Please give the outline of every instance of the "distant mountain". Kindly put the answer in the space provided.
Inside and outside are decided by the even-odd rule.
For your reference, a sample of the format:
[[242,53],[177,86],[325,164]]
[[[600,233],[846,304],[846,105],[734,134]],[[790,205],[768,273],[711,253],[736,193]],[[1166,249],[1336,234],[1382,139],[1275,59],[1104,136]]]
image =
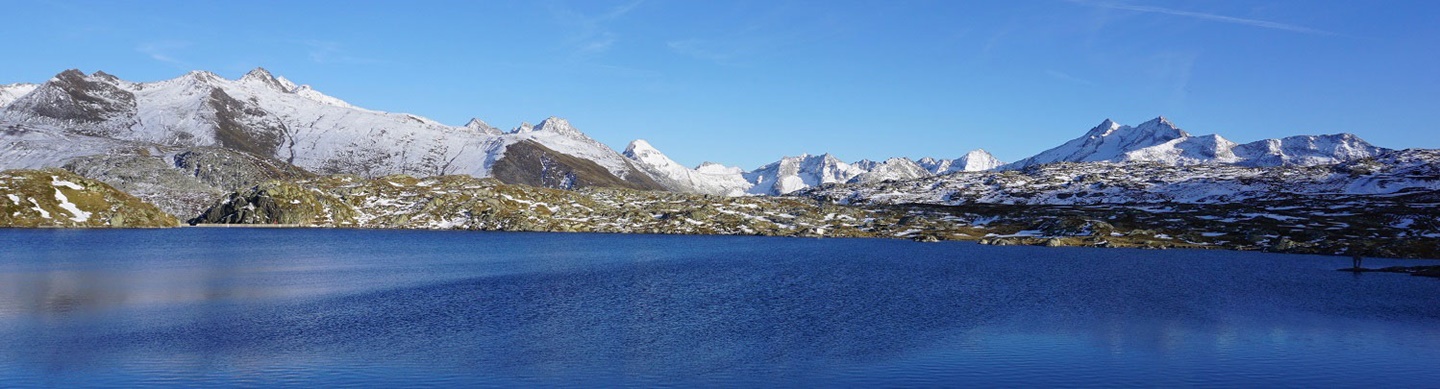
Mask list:
[[566,120],[555,117],[503,131],[477,118],[456,127],[415,115],[367,110],[258,68],[234,80],[198,70],[170,80],[134,83],[103,72],[64,71],[42,84],[0,84],[0,169],[62,167],[95,177],[178,215],[195,211],[209,197],[273,179],[299,179],[320,174],[351,174],[369,177],[403,174],[423,176],[459,174],[497,178],[503,182],[564,189],[607,187],[723,195],[784,195],[825,185],[885,183],[1000,169],[1010,170],[1060,162],[1151,162],[1175,166],[1222,164],[1257,167],[1322,165],[1368,158],[1388,152],[1349,134],[1298,136],[1237,144],[1217,135],[1192,136],[1161,116],[1131,128],[1108,119],[1082,136],[1031,157],[1006,165],[984,150],[973,150],[956,159],[902,158],[848,163],[830,154],[789,156],[750,171],[707,162],[693,169],[680,165],[643,139],[634,141],[621,153],[589,137]]
[[959,158],[953,159],[936,159],[928,157],[915,161],[921,166],[932,174],[943,174],[962,171],[981,171],[992,170],[1005,164],[983,149],[976,149]]
[[541,181],[557,185],[607,182],[638,189],[663,189],[614,150],[584,135],[563,119],[549,118],[534,126],[524,125],[506,134],[478,119],[457,128],[414,115],[366,110],[258,68],[233,81],[208,72],[196,71],[171,80],[143,83],[125,81],[100,71],[89,75],[70,69],[39,85],[17,84],[0,88],[0,127],[19,142],[0,150],[0,167],[59,166],[76,158],[147,145],[163,147],[215,147],[275,159],[320,173],[347,173],[373,177],[398,173],[426,175],[447,174],[493,175],[491,170],[518,144],[528,158],[543,153],[531,145],[593,163],[602,169],[576,166],[567,158],[539,158],[536,163],[506,163],[507,177],[553,175],[562,179]]
[[640,168],[655,177],[658,182],[673,190],[682,192],[736,196],[745,194],[747,189],[752,185],[744,179],[743,172],[739,169],[712,163],[703,164],[695,169],[690,169],[674,161],[644,140],[635,140],[628,145],[623,155],[635,161]]
[[1002,164],[985,150],[974,150],[960,158],[941,160],[925,158],[918,162],[905,158],[891,158],[881,162],[865,160],[847,163],[829,154],[786,157],[748,172],[741,169],[708,162],[692,169],[679,165],[646,141],[638,140],[631,143],[623,154],[664,185],[676,191],[720,195],[782,195],[825,184],[855,182],[871,182],[914,179],[958,171],[976,171],[992,169]]
[[0,109],[2,109],[21,97],[35,90],[39,85],[35,84],[21,83],[13,84],[0,85]]
[[[949,205],[988,204],[1065,205],[1128,204],[1242,204],[1258,201],[1285,201],[1299,204],[1312,199],[1344,199],[1348,196],[1392,196],[1406,194],[1420,194],[1433,198],[1440,196],[1440,150],[1387,150],[1374,157],[1324,165],[1253,167],[1230,164],[1175,165],[1145,161],[1073,163],[1067,162],[1039,165],[1019,171],[996,171],[936,176],[906,181],[855,183],[810,189],[798,194],[841,204],[926,204]],[[1384,202],[1372,199],[1361,202]]]
[[1059,162],[1154,162],[1172,165],[1227,164],[1262,167],[1300,165],[1304,166],[1335,163],[1376,156],[1387,150],[1370,144],[1351,134],[1288,137],[1281,139],[1268,139],[1239,145],[1218,135],[1192,136],[1163,117],[1159,117],[1134,127],[1121,125],[1108,119],[1082,136],[1028,158],[1000,167],[1003,171]]
[[877,182],[888,180],[906,180],[927,177],[934,174],[915,162],[905,158],[891,158],[882,162],[862,161],[857,162],[853,165],[866,171],[846,181],[847,182],[858,182],[862,183]]

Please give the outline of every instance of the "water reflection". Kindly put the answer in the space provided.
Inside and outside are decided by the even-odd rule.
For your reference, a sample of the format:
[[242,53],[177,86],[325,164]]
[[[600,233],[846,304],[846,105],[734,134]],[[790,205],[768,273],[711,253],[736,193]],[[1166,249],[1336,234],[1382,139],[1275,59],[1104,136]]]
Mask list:
[[[278,236],[269,231],[246,232],[275,243],[262,250],[221,245],[116,245],[108,257],[57,256],[38,247],[33,258],[7,254],[0,266],[0,336],[16,340],[0,353],[0,377],[12,382],[199,385],[214,382],[268,384],[569,384],[602,385],[812,383],[933,385],[960,382],[995,385],[1099,384],[1161,386],[1285,383],[1360,384],[1345,368],[1360,367],[1397,385],[1440,355],[1440,330],[1432,329],[1440,310],[1434,303],[1440,283],[1400,276],[1353,279],[1330,270],[1344,259],[1218,252],[1003,248],[950,243],[927,245],[902,241],[521,234],[419,234],[407,232],[319,230]],[[184,231],[185,239],[204,243],[222,238]]]

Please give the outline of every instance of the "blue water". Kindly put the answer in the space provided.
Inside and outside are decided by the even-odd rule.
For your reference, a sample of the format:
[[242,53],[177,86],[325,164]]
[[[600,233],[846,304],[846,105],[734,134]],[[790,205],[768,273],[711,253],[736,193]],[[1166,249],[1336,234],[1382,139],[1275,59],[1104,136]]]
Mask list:
[[[1440,280],[1393,274],[1352,274],[1333,271],[1350,265],[1349,258],[1212,251],[997,247],[958,242],[920,243],[896,240],[339,230],[193,229],[161,230],[0,230],[0,386],[517,386],[1146,386],[1435,387],[1434,369],[1440,362]],[[1368,260],[1366,266],[1437,264],[1433,261]]]

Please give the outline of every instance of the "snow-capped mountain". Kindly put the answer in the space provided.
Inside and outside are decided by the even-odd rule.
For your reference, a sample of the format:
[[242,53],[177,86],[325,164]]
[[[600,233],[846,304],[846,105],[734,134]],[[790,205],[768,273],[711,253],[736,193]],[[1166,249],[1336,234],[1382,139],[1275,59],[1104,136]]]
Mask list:
[[877,162],[865,160],[858,161],[853,166],[866,171],[845,182],[867,183],[889,180],[905,180],[926,177],[934,174],[915,162],[905,158],[891,158],[881,162]]
[[787,157],[749,172],[707,161],[693,170],[677,163],[644,140],[636,140],[630,144],[624,154],[658,181],[672,190],[683,192],[734,196],[739,195],[781,195],[823,184],[853,182],[871,182],[915,179],[956,171],[974,171],[991,169],[1002,164],[983,149],[972,151],[958,159],[939,160],[932,158],[925,158],[918,162],[905,158],[891,158],[881,162],[866,160],[846,163],[829,154],[814,156],[807,154],[795,157]]
[[[848,163],[828,154],[787,157],[750,171],[707,162],[693,169],[682,166],[643,140],[632,142],[623,154],[585,135],[566,120],[553,117],[505,132],[477,118],[456,127],[415,115],[367,110],[258,68],[237,79],[227,79],[209,72],[195,71],[173,79],[153,82],[131,82],[103,72],[64,71],[42,84],[0,84],[0,169],[68,166],[94,172],[76,164],[98,163],[184,170],[180,155],[202,149],[219,160],[248,160],[228,153],[241,153],[263,159],[224,165],[232,168],[289,165],[322,174],[346,173],[374,177],[397,173],[423,176],[457,174],[497,178],[504,182],[563,188],[603,186],[725,195],[781,195],[827,184],[920,180],[939,175],[1025,167],[1058,162],[1155,162],[1168,165],[1229,164],[1254,167],[1328,164],[1372,157],[1388,152],[1349,134],[1299,136],[1237,144],[1217,135],[1192,136],[1161,116],[1131,128],[1107,119],[1081,137],[1007,166],[983,150],[974,150],[956,159],[904,158]],[[125,171],[112,175],[140,187],[157,187],[134,179],[147,174]],[[209,183],[251,182],[269,177],[262,174],[239,180],[213,180]],[[157,199],[165,194],[159,191],[145,194]],[[91,156],[119,156],[124,161]]]
[[1042,152],[1036,155],[1004,166],[1005,169],[1016,169],[1028,166],[1060,162],[1092,162],[1124,160],[1127,152],[1167,143],[1173,140],[1189,137],[1188,133],[1184,132],[1161,116],[1135,127],[1125,126],[1108,119],[1090,130],[1083,136],[1069,141],[1059,146]]
[[746,181],[740,168],[726,166],[714,163],[705,163],[693,170],[677,163],[642,139],[637,139],[629,144],[623,154],[637,163],[640,168],[655,177],[658,182],[673,190],[684,192],[733,196],[743,195],[752,185]]
[[761,167],[744,175],[745,179],[754,185],[746,191],[751,194],[770,195],[781,195],[807,188],[830,183],[843,183],[864,173],[863,169],[848,164],[827,153],[822,155],[803,154],[799,156],[783,158],[779,161]]
[[921,159],[916,162],[925,169],[932,174],[943,174],[960,171],[979,171],[992,170],[1005,164],[983,149],[976,149],[959,158],[953,159],[938,159],[927,157]]
[[1249,166],[1317,165],[1348,161],[1377,156],[1389,150],[1371,145],[1353,134],[1344,133],[1324,135],[1305,135],[1263,140],[1235,146],[1231,151],[1242,160],[1238,164]]
[[19,98],[35,90],[40,85],[25,83],[18,83],[16,84],[12,84],[0,85],[0,109],[2,109]]
[[1162,116],[1134,127],[1121,125],[1108,119],[1082,136],[1028,158],[1000,167],[1005,170],[1021,169],[1030,166],[1059,162],[1154,162],[1172,165],[1187,165],[1220,163],[1248,166],[1276,166],[1328,164],[1375,156],[1387,150],[1372,145],[1351,134],[1308,136],[1297,136],[1238,144],[1217,135],[1194,136],[1180,129]]
[[[661,189],[620,154],[580,132],[563,119],[550,118],[533,127],[528,125],[506,134],[476,119],[464,126],[450,126],[415,115],[365,110],[258,68],[233,81],[201,70],[170,80],[143,83],[129,82],[99,71],[89,75],[70,69],[39,85],[18,84],[6,86],[0,96],[19,95],[0,111],[0,128],[11,128],[10,133],[26,133],[23,144],[10,144],[0,156],[0,167],[33,167],[37,164],[59,166],[68,160],[113,148],[149,145],[176,147],[214,146],[277,159],[320,173],[348,173],[372,176],[399,173],[422,175],[467,174],[482,177],[494,175],[491,169],[517,144],[531,142],[551,151],[597,164],[603,171],[570,165],[579,162],[564,158],[539,158],[527,164],[507,164],[508,176],[543,175],[548,168],[562,182],[632,182],[621,186],[648,189]],[[35,160],[32,149],[50,150],[42,160]],[[21,165],[15,153],[32,154]],[[519,173],[514,169],[539,170]]]
[[1204,164],[1180,166],[1153,162],[1109,162],[1045,164],[1018,172],[984,172],[944,175],[913,180],[863,184],[855,183],[807,190],[802,195],[844,204],[921,204],[962,205],[971,203],[1050,205],[1155,203],[1228,204],[1309,196],[1324,198],[1347,196],[1391,195],[1440,191],[1440,150],[1387,150],[1374,158],[1312,166],[1249,167],[1230,164]]

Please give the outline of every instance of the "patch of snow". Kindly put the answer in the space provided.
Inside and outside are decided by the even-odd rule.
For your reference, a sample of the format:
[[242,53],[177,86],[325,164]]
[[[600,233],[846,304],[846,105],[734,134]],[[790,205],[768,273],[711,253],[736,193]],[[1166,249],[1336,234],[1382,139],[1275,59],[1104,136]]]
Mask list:
[[[72,214],[71,220],[78,222],[83,222],[88,221],[92,213],[80,210],[76,205],[68,200],[68,197],[63,194],[61,190],[57,188],[55,192],[55,197],[58,202],[58,206]],[[76,189],[80,189],[80,187],[71,183]]]
[[34,205],[33,209],[37,211],[41,214],[41,217],[47,219],[51,219],[50,213],[42,208],[34,198],[28,198],[29,202]]

